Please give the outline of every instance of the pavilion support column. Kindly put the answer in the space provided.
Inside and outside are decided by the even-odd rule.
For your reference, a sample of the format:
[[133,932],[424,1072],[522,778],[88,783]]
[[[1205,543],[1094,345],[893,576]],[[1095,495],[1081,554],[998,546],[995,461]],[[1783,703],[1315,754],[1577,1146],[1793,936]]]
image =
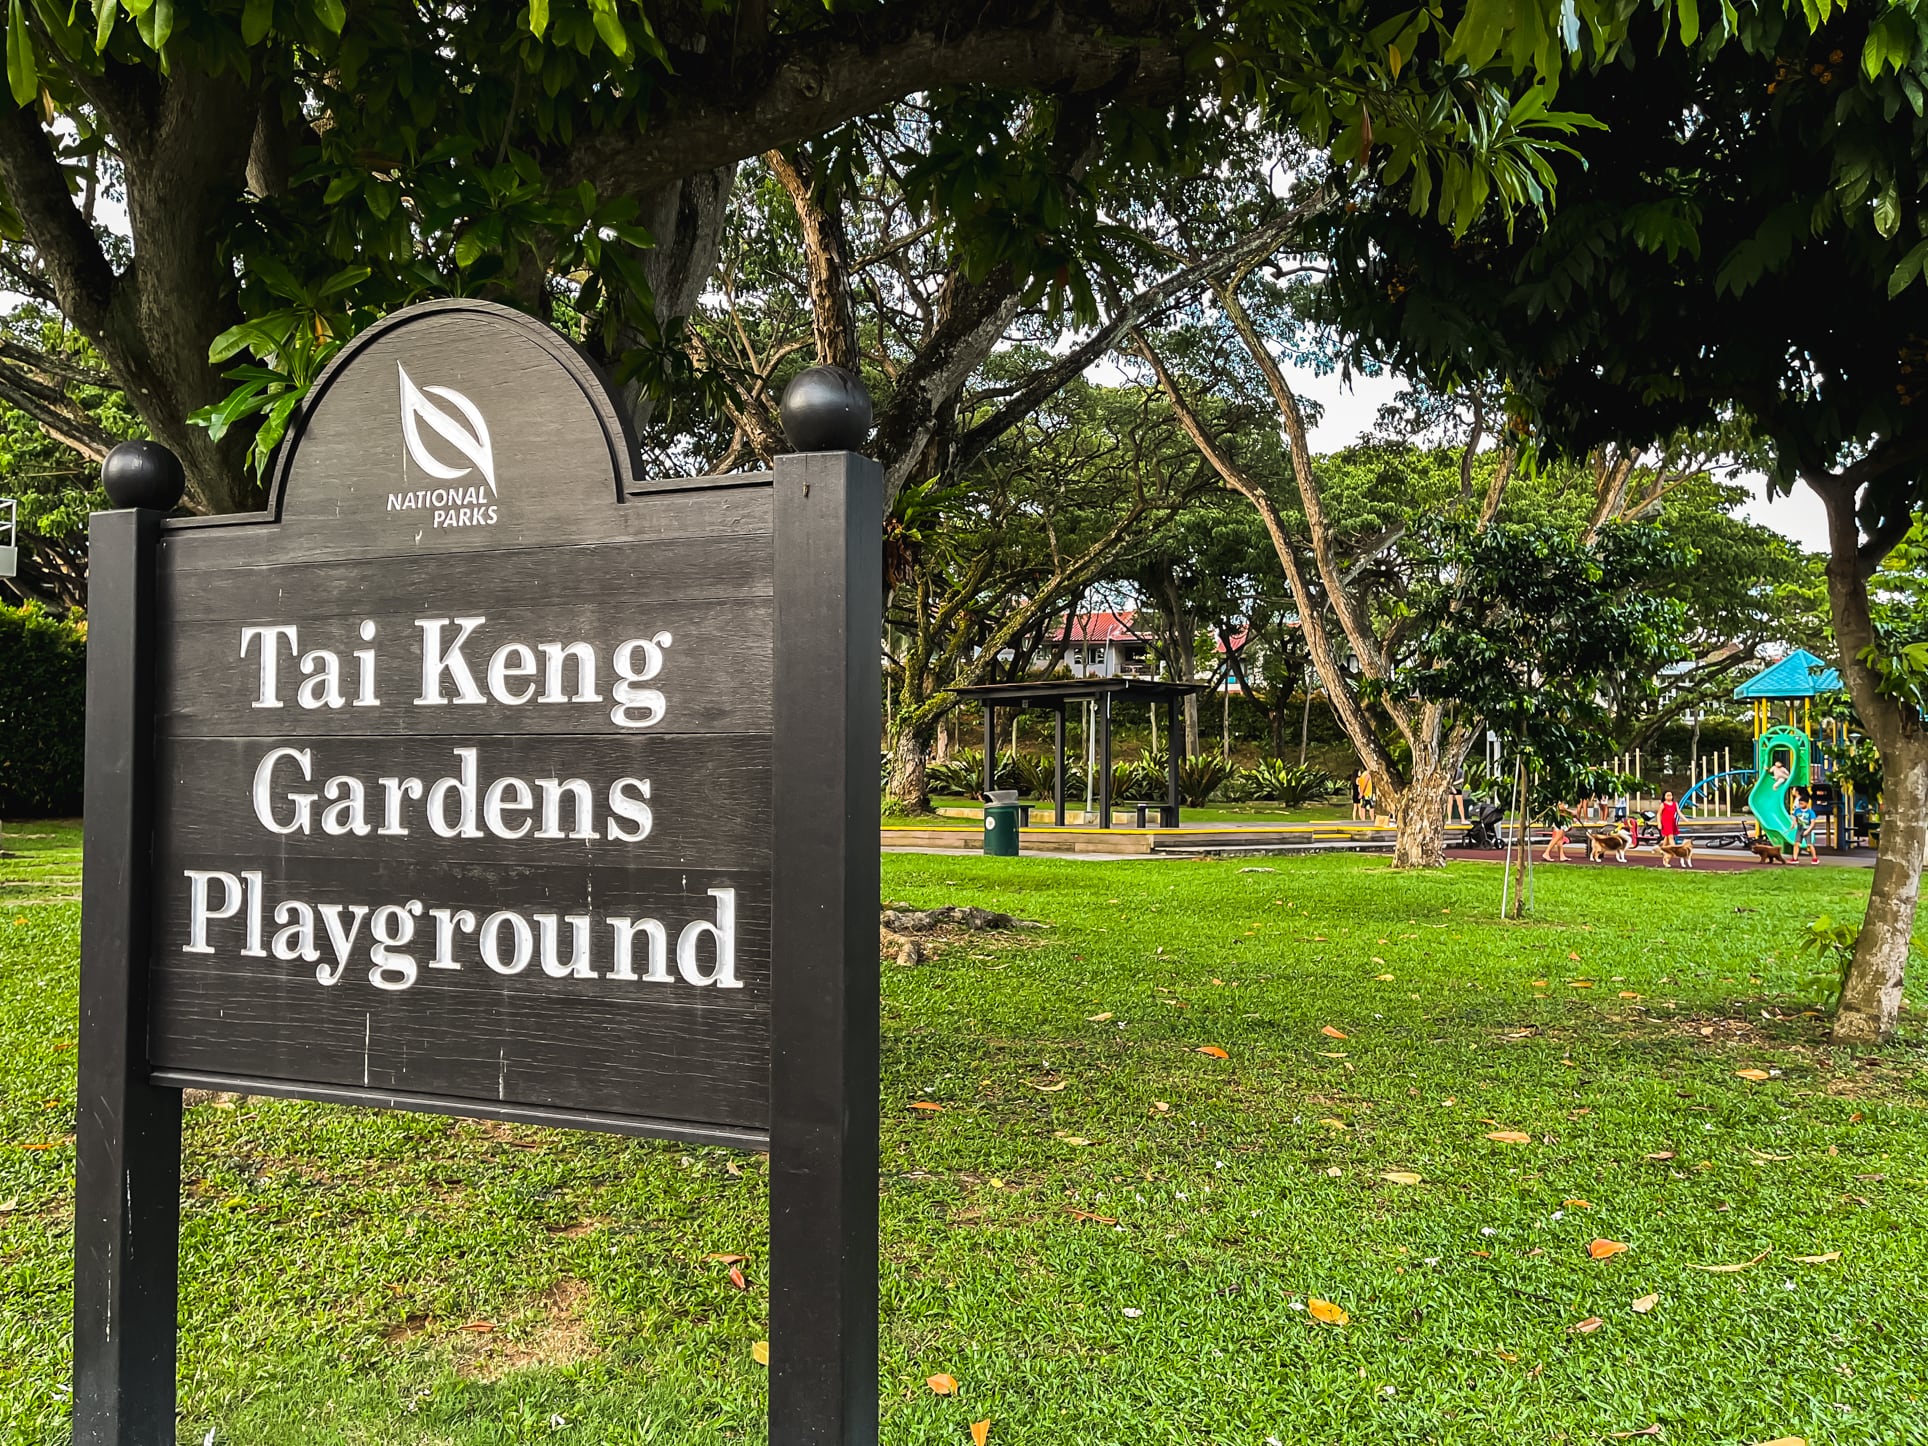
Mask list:
[[1100,694],[1096,704],[1099,736],[1098,783],[1099,827],[1106,828],[1111,826],[1112,745],[1111,730],[1111,693]]
[[1056,706],[1054,724],[1054,805],[1056,826],[1063,828],[1066,822],[1065,771],[1066,723],[1066,703],[1061,697]]
[[990,793],[995,783],[995,764],[996,742],[994,705],[987,699],[982,703],[983,729],[983,780],[982,791],[984,800],[988,805]]
[[1167,702],[1168,750],[1168,812],[1166,817],[1170,826],[1177,826],[1181,797],[1180,772],[1181,766],[1181,751],[1186,741],[1180,727],[1181,698],[1174,694]]

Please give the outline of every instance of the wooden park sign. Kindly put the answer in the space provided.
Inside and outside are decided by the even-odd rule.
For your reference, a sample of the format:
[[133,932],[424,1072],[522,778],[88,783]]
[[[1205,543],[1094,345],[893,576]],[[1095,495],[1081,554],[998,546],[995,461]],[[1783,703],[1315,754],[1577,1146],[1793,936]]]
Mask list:
[[[109,459],[106,483],[120,509],[92,518],[76,1236],[75,1442],[135,1446],[174,1442],[181,1090],[196,1087],[625,1132],[771,1152],[771,1441],[846,1446],[876,1438],[877,809],[881,481],[876,464],[847,450],[802,451],[763,474],[641,481],[624,410],[589,361],[547,327],[508,309],[460,300],[408,308],[359,335],[317,381],[277,458],[267,511],[231,518],[168,518],[180,494],[178,462],[147,443]],[[800,445],[857,445],[836,395],[785,414]]]

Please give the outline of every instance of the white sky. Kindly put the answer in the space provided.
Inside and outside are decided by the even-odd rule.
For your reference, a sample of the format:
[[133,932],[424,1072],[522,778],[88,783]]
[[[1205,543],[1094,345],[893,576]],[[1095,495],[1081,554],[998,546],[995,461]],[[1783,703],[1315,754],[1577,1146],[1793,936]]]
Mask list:
[[[1290,379],[1302,396],[1321,400],[1325,410],[1321,423],[1310,430],[1310,441],[1315,451],[1335,451],[1357,440],[1369,430],[1381,405],[1392,400],[1400,384],[1394,376],[1356,376],[1346,386],[1335,376],[1319,376],[1306,369],[1290,369]],[[1768,500],[1765,477],[1749,473],[1736,480],[1754,489],[1754,499],[1741,510],[1745,518],[1778,531],[1809,551],[1827,551],[1826,525],[1821,503],[1808,488],[1797,486],[1790,496]]]

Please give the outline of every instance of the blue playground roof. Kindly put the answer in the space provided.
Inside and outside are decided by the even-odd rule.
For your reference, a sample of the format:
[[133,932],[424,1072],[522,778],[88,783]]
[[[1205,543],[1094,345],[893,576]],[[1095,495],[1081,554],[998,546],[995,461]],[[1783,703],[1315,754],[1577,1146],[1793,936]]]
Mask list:
[[1734,698],[1747,700],[1805,698],[1840,690],[1842,685],[1837,671],[1811,652],[1798,649],[1781,660],[1770,665],[1735,689]]

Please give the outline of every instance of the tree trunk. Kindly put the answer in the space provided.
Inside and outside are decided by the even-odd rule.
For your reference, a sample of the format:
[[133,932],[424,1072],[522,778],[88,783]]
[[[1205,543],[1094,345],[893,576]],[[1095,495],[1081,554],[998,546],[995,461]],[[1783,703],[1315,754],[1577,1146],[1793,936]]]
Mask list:
[[[639,219],[655,243],[636,255],[651,290],[658,329],[663,330],[692,315],[715,266],[738,166],[733,163],[691,175],[634,195],[640,206]],[[634,380],[623,388],[637,434],[643,436],[652,420],[657,402]],[[648,340],[626,327],[621,338],[625,346],[646,345]]]
[[930,812],[927,776],[927,753],[931,732],[928,724],[905,721],[901,715],[888,721],[887,741],[891,759],[887,797],[904,812],[920,814]]
[[1393,864],[1394,869],[1441,867],[1445,861],[1446,814],[1450,780],[1449,771],[1435,763],[1422,769],[1416,767],[1414,780],[1395,799],[1397,814]]
[[1529,914],[1528,895],[1531,867],[1531,775],[1522,764],[1516,764],[1516,775],[1513,795],[1517,853],[1513,863],[1514,874],[1508,916],[1514,919],[1523,919]]
[[1928,858],[1928,739],[1919,735],[1895,749],[1882,748],[1881,836],[1867,910],[1841,996],[1832,1034],[1833,1043],[1855,1046],[1881,1044],[1893,1034],[1902,1006],[1904,978],[1919,900],[1922,867]]
[[1884,767],[1880,840],[1868,908],[1843,987],[1831,1038],[1835,1044],[1859,1046],[1883,1043],[1893,1035],[1899,1018],[1904,976],[1919,899],[1921,871],[1928,860],[1928,728],[1916,710],[1881,694],[1877,677],[1860,655],[1876,644],[1866,575],[1879,560],[1863,558],[1855,506],[1857,488],[1839,477],[1808,478],[1809,485],[1822,497],[1829,517],[1830,559],[1827,568],[1831,615],[1840,652],[1839,669],[1869,738],[1876,744]]

